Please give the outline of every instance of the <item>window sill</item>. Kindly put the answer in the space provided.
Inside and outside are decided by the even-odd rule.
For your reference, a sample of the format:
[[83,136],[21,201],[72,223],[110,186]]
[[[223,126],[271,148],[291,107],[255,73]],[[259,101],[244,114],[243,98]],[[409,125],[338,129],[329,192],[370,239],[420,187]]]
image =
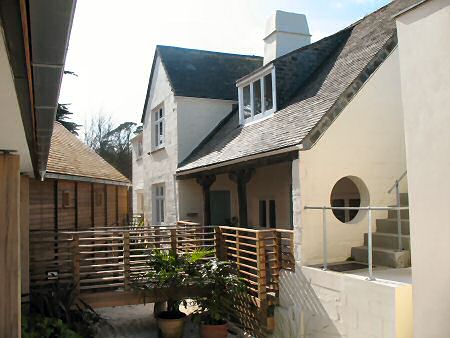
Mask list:
[[248,119],[246,122],[245,120],[241,123],[241,127],[243,127],[255,124],[268,119],[274,115],[274,112],[265,112],[261,117]]
[[153,148],[148,154],[150,155],[151,154],[155,153],[164,149],[165,149],[165,145],[161,145],[161,146]]

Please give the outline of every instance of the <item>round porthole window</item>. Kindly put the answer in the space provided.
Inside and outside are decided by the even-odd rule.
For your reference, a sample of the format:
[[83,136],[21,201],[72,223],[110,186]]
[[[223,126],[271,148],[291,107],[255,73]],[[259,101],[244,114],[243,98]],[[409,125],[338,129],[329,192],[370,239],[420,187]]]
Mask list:
[[[352,176],[348,176],[342,178],[336,182],[331,192],[330,201],[330,205],[333,207],[354,207],[369,206],[369,195],[366,187],[362,180],[357,177]],[[357,222],[359,218],[363,217],[364,211],[360,210],[350,210],[332,210],[335,217],[340,221],[344,223],[352,223]]]

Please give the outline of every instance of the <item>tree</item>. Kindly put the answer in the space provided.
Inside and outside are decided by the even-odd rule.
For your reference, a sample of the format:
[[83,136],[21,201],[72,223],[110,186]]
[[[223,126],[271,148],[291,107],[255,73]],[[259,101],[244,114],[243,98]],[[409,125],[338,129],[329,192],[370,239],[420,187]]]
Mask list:
[[136,123],[132,122],[125,122],[114,128],[110,117],[103,115],[99,115],[92,118],[90,125],[86,128],[85,137],[85,143],[107,161],[128,178],[131,178],[132,172],[132,154],[130,141],[133,136],[136,129]]
[[56,120],[60,123],[68,130],[72,133],[78,136],[78,129],[82,126],[72,121],[68,121],[70,115],[73,115],[73,113],[69,111],[68,106],[71,104],[62,104],[58,103],[58,107],[56,113]]

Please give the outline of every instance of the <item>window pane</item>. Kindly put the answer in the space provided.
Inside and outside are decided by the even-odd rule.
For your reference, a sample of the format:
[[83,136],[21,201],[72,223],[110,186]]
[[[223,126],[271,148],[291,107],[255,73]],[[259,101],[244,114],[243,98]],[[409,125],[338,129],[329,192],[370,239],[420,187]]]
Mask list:
[[272,86],[272,76],[271,74],[267,74],[264,78],[264,109],[265,111],[269,110],[273,108]]
[[275,200],[270,200],[269,203],[269,224],[271,228],[275,228],[276,226],[276,213]]
[[254,115],[257,115],[261,113],[262,112],[261,107],[261,83],[259,79],[258,81],[254,82],[253,85],[253,90],[254,110]]
[[159,144],[159,132],[158,128],[159,130],[158,124],[155,124],[154,129],[154,146],[158,146]]
[[163,199],[159,202],[161,202],[161,212],[160,210],[161,214],[161,222],[164,222],[164,199]]
[[159,223],[160,221],[160,212],[159,201],[157,200],[155,204],[156,218],[155,216],[156,223]]
[[267,226],[266,211],[266,201],[264,200],[260,200],[259,203],[259,226],[261,227],[265,227]]
[[243,88],[243,109],[244,119],[251,117],[251,105],[250,90],[250,86],[247,86]]
[[155,111],[154,114],[154,119],[155,123],[159,118],[158,117],[158,111]]

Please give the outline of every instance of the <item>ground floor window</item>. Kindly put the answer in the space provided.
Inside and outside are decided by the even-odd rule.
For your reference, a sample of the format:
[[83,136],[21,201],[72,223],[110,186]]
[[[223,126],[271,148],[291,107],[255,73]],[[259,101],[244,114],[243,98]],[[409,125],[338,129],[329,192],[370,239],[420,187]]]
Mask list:
[[262,227],[268,227],[275,228],[276,226],[276,205],[275,200],[260,200],[259,203],[259,225]]
[[153,207],[153,218],[154,224],[160,224],[164,223],[165,215],[165,188],[164,184],[155,184],[157,185],[153,185],[153,202],[154,200]]

